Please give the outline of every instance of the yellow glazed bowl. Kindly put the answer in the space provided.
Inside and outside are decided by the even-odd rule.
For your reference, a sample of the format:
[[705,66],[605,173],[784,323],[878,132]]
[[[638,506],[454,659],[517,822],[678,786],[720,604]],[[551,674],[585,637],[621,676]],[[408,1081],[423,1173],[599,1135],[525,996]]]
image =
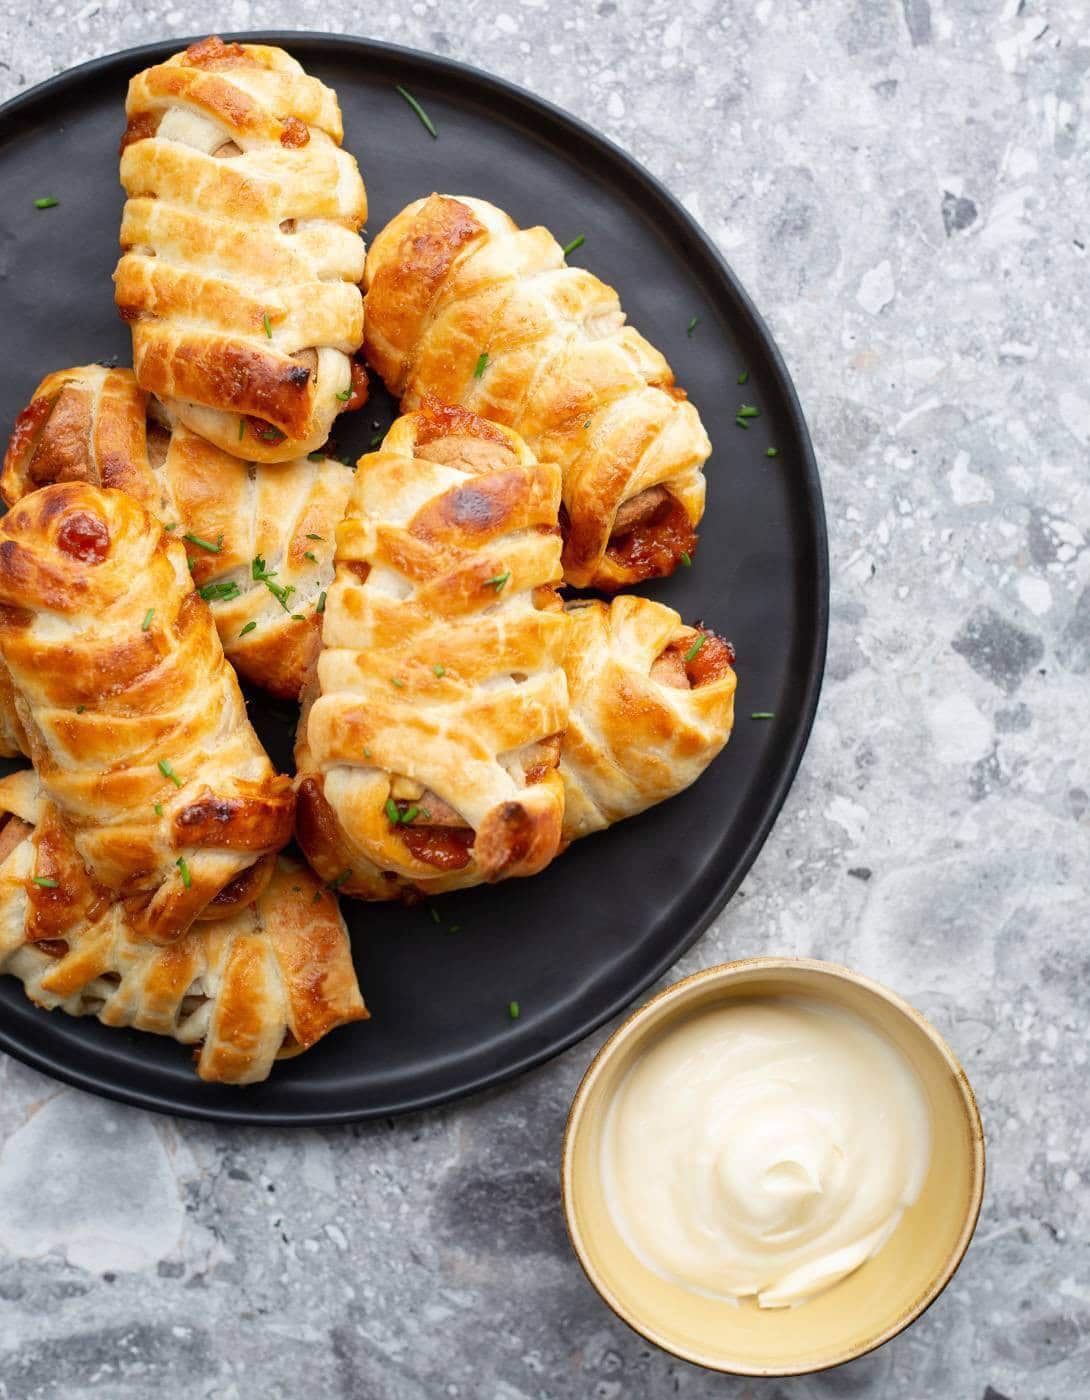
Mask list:
[[[786,958],[762,958],[717,965],[667,988],[625,1021],[596,1056],[578,1089],[569,1116],[562,1153],[562,1196],[572,1246],[592,1285],[620,1318],[648,1340],[683,1359],[719,1371],[748,1376],[788,1376],[843,1364],[884,1343],[916,1319],[944,1290],[968,1247],[980,1211],[984,1181],[984,1140],[979,1113],[966,1075],[942,1037],[918,1012],[886,988],[850,970],[825,962]],[[698,1295],[656,1274],[635,1256],[617,1230],[605,1197],[600,1162],[607,1111],[626,1073],[643,1052],[683,1019],[722,1003],[752,996],[789,996],[822,1002],[853,1012],[891,1039],[916,1072],[926,1092],[932,1120],[932,1160],[922,1192],[880,1251],[846,1279],[794,1309],[762,1309],[748,1300],[736,1305]]]

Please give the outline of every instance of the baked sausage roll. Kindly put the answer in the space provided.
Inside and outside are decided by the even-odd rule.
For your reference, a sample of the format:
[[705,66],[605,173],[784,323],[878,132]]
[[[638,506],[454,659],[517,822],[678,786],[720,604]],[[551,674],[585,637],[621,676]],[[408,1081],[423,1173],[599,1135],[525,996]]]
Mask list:
[[36,1005],[77,1015],[94,1015],[105,1025],[159,1033],[195,1047],[197,1074],[207,1081],[246,1084],[266,1079],[275,1060],[304,1051],[337,1026],[368,1017],[352,965],[348,936],[333,895],[324,891],[304,865],[279,857],[269,885],[254,904],[223,920],[194,927],[167,950],[133,936],[122,905],[88,875],[55,808],[42,797],[35,775],[29,769],[0,781],[0,971],[17,976]]
[[563,658],[568,623],[557,599],[561,543],[556,525],[560,480],[556,467],[537,463],[518,436],[459,409],[434,407],[397,420],[379,451],[361,459],[347,517],[338,530],[336,574],[324,615],[322,648],[299,723],[297,837],[318,874],[345,893],[380,900],[413,889],[433,893],[538,872],[555,856],[561,838],[562,786],[557,770],[559,738],[568,718]]
[[323,445],[338,411],[359,405],[351,357],[362,341],[363,246],[358,232],[366,219],[366,197],[355,160],[340,148],[343,127],[336,95],[279,48],[208,39],[135,76],[129,84],[120,178],[128,196],[120,229],[123,254],[115,272],[117,306],[132,330],[134,371],[142,388],[156,394],[185,425],[228,452],[252,460],[286,462]]
[[[332,577],[335,528],[344,513],[353,478],[352,468],[318,453],[289,462],[254,467],[205,441],[138,387],[131,370],[89,365],[53,373],[41,381],[29,405],[18,416],[0,475],[0,491],[9,506],[42,485],[75,480],[127,491],[184,543],[198,589],[211,606],[226,655],[242,677],[282,697],[297,700],[320,634],[320,608]],[[0,744],[6,740],[3,687],[0,683]]]
[[698,413],[678,387],[666,359],[626,322],[616,292],[585,269],[566,266],[562,249],[546,228],[519,229],[505,213],[483,200],[434,195],[407,206],[376,238],[367,257],[365,347],[368,359],[406,409],[415,408],[428,393],[516,429],[541,461],[558,462],[563,474],[564,577],[571,585],[613,591],[651,577],[669,574],[694,547],[706,493],[702,466],[712,450]]
[[274,854],[290,839],[294,806],[289,779],[276,775],[249,722],[234,672],[226,662],[208,607],[193,588],[184,550],[130,495],[70,482],[43,488],[20,501],[0,522],[0,655],[12,678],[17,713],[45,795],[58,809],[79,854],[100,884],[125,901],[135,935],[163,943],[179,937],[196,918],[217,918],[252,901],[268,881]]
[[570,635],[566,666],[570,697],[570,720],[562,745],[560,768],[565,790],[564,839],[568,842],[604,828],[683,791],[697,779],[725,745],[732,730],[735,681],[733,648],[708,628],[686,626],[674,610],[640,596],[618,596],[611,602],[574,602],[567,605]]

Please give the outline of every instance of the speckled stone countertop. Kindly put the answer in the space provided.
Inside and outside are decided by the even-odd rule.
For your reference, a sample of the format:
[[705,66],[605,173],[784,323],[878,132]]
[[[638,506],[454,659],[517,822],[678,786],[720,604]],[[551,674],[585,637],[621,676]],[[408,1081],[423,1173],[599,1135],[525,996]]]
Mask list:
[[43,3],[1,0],[0,96],[101,53],[171,35],[261,26],[362,32],[487,66],[576,112],[618,140],[666,182],[719,242],[771,324],[792,370],[814,434],[826,492],[833,566],[832,630],[826,687],[810,748],[784,813],[742,890],[677,972],[767,951],[832,957],[887,981],[932,1017],[963,1058],[980,1097],[990,1148],[987,1200],[975,1241],[953,1284],[922,1321],[874,1355],[839,1371],[777,1384],[717,1378],[656,1352],[615,1320],[585,1283],[564,1239],[556,1166],[565,1111],[599,1036],[503,1090],[440,1112],[348,1131],[232,1132],[131,1111],[66,1090],[11,1061],[0,1062],[0,1396],[4,1400],[318,1397],[651,1400],[666,1396],[809,1400],[838,1395],[890,1400],[1082,1400],[1090,1389],[1090,1131],[1087,1127],[1090,582],[1090,297],[1087,89],[1089,54],[1085,0],[593,0],[566,6],[539,0],[373,0],[364,7],[311,0]]

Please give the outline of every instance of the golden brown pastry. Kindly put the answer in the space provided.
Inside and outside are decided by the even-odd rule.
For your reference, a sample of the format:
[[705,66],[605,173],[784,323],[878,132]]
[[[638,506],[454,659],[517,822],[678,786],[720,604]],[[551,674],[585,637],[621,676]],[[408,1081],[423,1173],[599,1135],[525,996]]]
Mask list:
[[557,767],[560,734],[568,718],[563,663],[567,624],[557,596],[561,544],[556,524],[560,482],[557,468],[538,464],[518,436],[461,410],[446,408],[411,414],[396,421],[380,450],[361,459],[346,519],[338,529],[336,575],[325,610],[322,649],[299,724],[297,836],[317,872],[343,892],[371,899],[391,898],[409,887],[431,893],[537,872],[555,856],[561,837],[562,789]]
[[337,412],[359,405],[366,380],[350,358],[361,344],[363,249],[359,231],[366,218],[366,196],[354,158],[341,149],[342,123],[336,95],[279,48],[207,39],[135,76],[129,84],[120,178],[128,196],[121,228],[122,257],[115,272],[117,306],[132,328],[134,369],[141,387],[156,394],[186,426],[230,453],[252,460],[285,462],[317,449],[326,441]]
[[571,631],[566,664],[570,696],[570,721],[561,749],[560,768],[565,790],[564,841],[569,841],[606,827],[683,791],[701,775],[731,736],[735,681],[733,648],[707,628],[686,626],[674,610],[640,596],[618,596],[611,602],[571,602],[566,608]]
[[696,409],[684,398],[663,355],[627,325],[616,292],[585,269],[566,266],[563,250],[543,227],[520,230],[504,212],[483,200],[435,195],[409,205],[377,236],[367,256],[365,346],[368,359],[406,410],[417,407],[426,395],[461,406],[518,431],[541,461],[557,462],[563,473],[564,577],[570,585],[614,591],[646,578],[669,574],[694,547],[704,502],[703,466],[711,447]]
[[368,1017],[353,970],[347,934],[335,900],[301,864],[279,856],[270,883],[258,900],[227,919],[194,927],[167,950],[141,940],[129,927],[123,907],[89,876],[53,806],[42,797],[35,774],[29,769],[0,780],[0,971],[17,976],[36,1005],[77,1015],[95,1015],[105,1026],[125,1026],[168,1036],[195,1047],[197,1074],[209,1081],[247,1085],[267,1078],[274,1060],[299,1053],[342,1024]]
[[[254,466],[216,448],[185,427],[170,411],[139,389],[130,370],[88,365],[57,372],[41,380],[29,405],[18,415],[0,475],[0,491],[9,506],[37,488],[57,482],[80,481],[129,492],[185,544],[195,582],[212,609],[225,653],[242,677],[286,698],[298,699],[308,664],[317,650],[322,598],[332,579],[335,529],[344,512],[353,479],[352,468],[318,453],[289,462]],[[0,744],[10,743],[0,682]]]
[[0,522],[0,655],[11,676],[17,714],[45,795],[55,804],[83,861],[101,884],[125,900],[135,935],[163,943],[180,936],[196,918],[218,918],[252,901],[268,881],[274,855],[290,838],[293,804],[289,780],[276,775],[247,718],[237,679],[226,661],[208,608],[192,586],[185,550],[129,494],[69,482],[43,488],[20,501]]

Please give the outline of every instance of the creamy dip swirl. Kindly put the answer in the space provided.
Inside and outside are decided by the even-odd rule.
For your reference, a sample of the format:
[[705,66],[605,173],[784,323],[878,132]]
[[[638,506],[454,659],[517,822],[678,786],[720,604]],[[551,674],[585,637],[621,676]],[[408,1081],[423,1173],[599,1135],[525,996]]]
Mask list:
[[698,1014],[664,1034],[628,1071],[608,1112],[603,1143],[603,1172],[610,1209],[629,1246],[657,1273],[700,1293],[731,1300],[753,1297],[763,1308],[794,1305],[842,1279],[882,1247],[922,1188],[930,1160],[930,1115],[922,1084],[896,1047],[862,1019],[838,1007],[788,998],[745,999]]

